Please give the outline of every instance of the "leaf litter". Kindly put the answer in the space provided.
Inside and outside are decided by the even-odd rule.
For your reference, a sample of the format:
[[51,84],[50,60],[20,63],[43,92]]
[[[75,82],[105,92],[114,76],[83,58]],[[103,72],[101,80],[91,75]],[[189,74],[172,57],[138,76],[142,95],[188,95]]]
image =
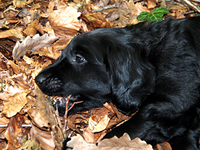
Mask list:
[[[52,107],[50,98],[42,93],[35,83],[34,79],[40,71],[50,64],[60,56],[61,50],[65,48],[72,38],[81,33],[93,30],[97,28],[122,27],[139,22],[137,18],[142,12],[149,12],[146,14],[150,14],[159,6],[168,9],[169,13],[164,15],[163,20],[167,17],[178,18],[191,17],[199,12],[199,3],[191,0],[183,0],[183,2],[177,2],[171,3],[168,1],[149,0],[143,1],[131,0],[127,1],[119,0],[109,0],[93,1],[89,0],[59,1],[39,1],[11,0],[12,1],[2,0],[0,4],[0,85],[0,149],[22,149],[49,150],[54,149],[61,150],[63,139],[72,135],[72,140],[68,142],[68,146],[78,149],[106,149],[113,150],[117,149],[132,150],[137,150],[141,149],[150,150],[171,150],[170,144],[166,142],[157,144],[155,148],[138,138],[131,140],[126,132],[121,138],[114,137],[110,139],[101,140],[105,134],[126,121],[131,118],[119,112],[113,104],[104,104],[104,107],[81,112],[73,115],[68,116],[60,117],[57,111]],[[59,97],[54,97],[54,99],[59,99]]]

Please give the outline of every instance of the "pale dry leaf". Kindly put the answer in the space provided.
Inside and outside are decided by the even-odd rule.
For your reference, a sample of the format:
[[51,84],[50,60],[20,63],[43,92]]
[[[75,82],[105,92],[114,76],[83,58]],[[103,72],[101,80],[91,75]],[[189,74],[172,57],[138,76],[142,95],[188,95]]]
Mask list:
[[88,124],[89,122],[89,127],[93,133],[98,132],[100,132],[104,130],[104,128],[105,130],[110,120],[111,119],[107,116],[109,115],[104,115],[106,116],[102,116],[100,120],[101,121],[96,121],[91,118],[93,118],[92,115],[89,119]]
[[4,100],[4,106],[2,106],[3,112],[2,110],[1,114],[5,114],[7,117],[11,117],[15,115],[24,107],[27,102],[27,98],[26,97],[28,93],[29,93],[31,92],[24,90],[26,91],[21,92],[23,93],[19,93],[15,94],[13,97],[10,97],[10,101],[9,102],[5,102]]
[[22,143],[21,149],[26,150],[41,150],[41,148],[39,144],[35,141],[31,140],[27,140],[26,142]]
[[183,14],[184,13],[188,11],[189,11],[189,7],[184,5],[184,4],[176,2],[172,3],[174,4],[169,8],[170,13],[171,11],[170,16],[176,16],[176,19],[186,18],[185,17]]
[[13,70],[11,71],[18,75],[22,73],[23,73],[23,71],[20,66],[16,64],[11,60],[7,60],[6,63],[7,63],[7,67],[9,70]]
[[6,24],[6,18],[5,18],[1,20],[0,21],[0,29],[4,27],[6,27],[7,22]]
[[24,6],[33,2],[33,0],[13,0],[13,5],[18,8],[21,8],[26,7]]
[[51,64],[52,62],[49,60],[45,60],[47,61],[42,64],[40,62],[28,57],[25,55],[24,54],[23,58],[26,62],[26,63],[30,65],[31,68],[35,68],[31,70],[32,69],[28,68],[31,72],[31,75],[32,79],[36,79],[35,78],[39,73],[40,72],[45,68]]
[[81,13],[76,11],[78,10],[73,7],[64,7],[62,8],[58,9],[60,10],[55,10],[54,13],[50,14],[49,19],[50,23],[52,26],[65,27],[69,29],[73,29],[78,30],[80,29],[80,25],[81,25],[78,19],[78,18],[81,14]]
[[23,32],[27,35],[31,37],[34,37],[32,36],[36,35],[37,31],[36,27],[39,23],[39,19],[34,20],[33,22],[30,22],[32,23],[28,25],[28,26]]
[[115,136],[113,138],[109,139],[105,139],[99,142],[98,145],[99,148],[103,148],[105,150],[118,150],[124,148],[122,149],[131,150],[140,150],[138,149],[147,150],[153,150],[152,146],[151,145],[146,143],[146,142],[141,140],[140,138],[136,138],[132,140],[130,138],[128,134],[126,133],[124,133],[124,135],[122,137],[118,138]]
[[[22,142],[21,138],[25,136],[26,133],[25,132],[24,128],[22,128],[22,124],[24,120],[23,117],[23,115],[18,114],[10,118],[10,121],[6,129],[5,134],[5,138],[7,139],[8,143],[14,146],[16,150],[17,149],[21,147],[21,142]],[[9,147],[8,149],[10,149]]]
[[153,150],[152,146],[148,144],[144,141],[143,141],[138,138],[134,138],[136,139],[131,140],[128,134],[126,133],[120,138],[114,137],[110,139],[105,139],[99,142],[98,141],[98,146],[94,145],[96,144],[88,144],[79,134],[76,136],[72,137],[70,141],[66,145],[73,148],[73,150],[78,150],[82,149],[87,150]]
[[94,144],[89,144],[84,140],[82,136],[78,134],[77,136],[73,136],[69,142],[67,144],[68,147],[72,147],[73,149],[74,150],[82,150],[80,149],[85,150],[93,150],[97,149],[97,146]]
[[[5,88],[4,93],[0,93],[0,98],[5,101],[9,101],[10,97],[11,97],[18,93],[22,93],[25,90],[29,89],[30,87],[29,83],[25,82],[27,81],[27,76],[25,74],[21,73],[22,74],[16,74],[18,75],[14,74],[13,76],[9,76],[9,77],[3,79],[6,81],[6,85]],[[2,96],[4,95],[5,97]]]
[[23,39],[24,37],[22,33],[22,28],[21,28],[17,27],[19,28],[7,30],[5,31],[1,31],[0,34],[0,38],[4,38],[13,37],[13,36],[18,38]]
[[38,141],[42,149],[43,148],[45,150],[54,150],[55,148],[55,147],[52,136],[51,137],[51,132],[49,131],[50,132],[42,130],[41,130],[35,126],[33,125],[30,132],[31,136],[31,140],[36,141]]
[[31,117],[34,122],[40,127],[49,127],[49,121],[50,123],[49,116],[47,116],[47,111],[48,111],[46,106],[48,103],[48,102],[44,95],[37,85],[35,83],[35,92],[34,90],[35,95],[37,95],[36,99],[35,100],[35,104],[36,106],[32,110],[28,112],[30,117]]
[[40,34],[37,34],[31,38],[30,36],[26,37],[26,38],[21,44],[18,40],[13,50],[13,57],[15,60],[19,60],[20,58],[21,57],[25,55],[27,53],[25,52],[31,51],[33,53],[37,50],[41,48],[50,46],[52,43],[58,39],[58,37],[53,36],[49,36],[46,34],[45,34],[41,36],[38,35]]
[[61,7],[60,9],[56,10],[52,13],[48,17],[50,24],[57,35],[61,36],[65,36],[70,35],[72,36],[78,32],[81,27],[81,24],[78,18],[81,14],[81,13],[76,11],[78,10],[73,7],[69,7],[69,6],[67,7]]
[[87,128],[83,129],[83,134],[82,135],[84,139],[87,143],[94,144],[95,135],[93,133],[88,126]]
[[61,51],[57,50],[54,49],[53,44],[51,47],[47,47],[40,49],[35,52],[35,54],[39,54],[41,56],[46,56],[50,58],[55,60],[59,58],[58,57],[61,55]]
[[[6,117],[2,117],[1,115],[0,120],[0,125],[7,125],[10,121],[11,120]],[[5,133],[4,135],[5,128],[0,128],[0,138],[3,139],[5,138]]]
[[148,9],[152,9],[156,7],[156,0],[147,0],[148,5]]

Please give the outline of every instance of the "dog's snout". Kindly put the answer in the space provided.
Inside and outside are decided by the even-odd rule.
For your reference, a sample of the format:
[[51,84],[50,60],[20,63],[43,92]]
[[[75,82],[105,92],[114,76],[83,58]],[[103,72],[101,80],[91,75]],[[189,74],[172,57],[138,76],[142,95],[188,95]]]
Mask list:
[[39,85],[45,84],[44,83],[46,79],[44,75],[40,74],[35,78],[36,83]]

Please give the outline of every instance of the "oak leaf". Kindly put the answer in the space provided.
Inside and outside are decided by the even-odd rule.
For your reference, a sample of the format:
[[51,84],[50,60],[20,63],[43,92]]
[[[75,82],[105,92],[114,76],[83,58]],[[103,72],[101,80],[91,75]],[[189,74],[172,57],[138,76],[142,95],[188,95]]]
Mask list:
[[58,39],[58,37],[53,36],[49,36],[46,34],[42,35],[44,36],[39,36],[39,34],[37,34],[31,38],[30,36],[26,37],[26,38],[21,44],[18,40],[13,50],[13,57],[15,60],[19,60],[20,58],[21,57],[25,55],[28,51],[31,51],[33,53],[37,50],[41,48],[50,46],[54,41]]
[[131,140],[128,134],[126,132],[122,137],[118,138],[116,136],[110,139],[105,139],[99,142],[98,141],[98,146],[94,145],[96,144],[89,144],[85,142],[83,138],[79,135],[72,137],[72,140],[68,142],[68,146],[71,147],[73,147],[73,150],[78,150],[82,149],[87,150],[122,150],[140,150],[138,149],[147,150],[153,150],[152,146],[148,144],[144,141],[143,141],[138,138],[134,138],[136,139]]

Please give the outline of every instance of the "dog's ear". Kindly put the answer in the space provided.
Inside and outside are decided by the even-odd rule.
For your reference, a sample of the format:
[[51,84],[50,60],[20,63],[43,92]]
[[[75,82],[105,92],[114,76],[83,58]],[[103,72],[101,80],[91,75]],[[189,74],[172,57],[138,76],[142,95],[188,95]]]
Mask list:
[[115,46],[114,49],[113,49],[109,51],[109,55],[107,55],[107,61],[109,62],[105,62],[107,65],[107,69],[110,74],[112,85],[113,98],[113,102],[118,108],[120,110],[124,113],[128,114],[128,115],[137,110],[148,95],[153,92],[154,88],[155,81],[155,77],[156,75],[154,66],[149,63],[146,57],[145,50],[140,47],[140,45],[134,44],[132,45],[126,46],[128,45]]

